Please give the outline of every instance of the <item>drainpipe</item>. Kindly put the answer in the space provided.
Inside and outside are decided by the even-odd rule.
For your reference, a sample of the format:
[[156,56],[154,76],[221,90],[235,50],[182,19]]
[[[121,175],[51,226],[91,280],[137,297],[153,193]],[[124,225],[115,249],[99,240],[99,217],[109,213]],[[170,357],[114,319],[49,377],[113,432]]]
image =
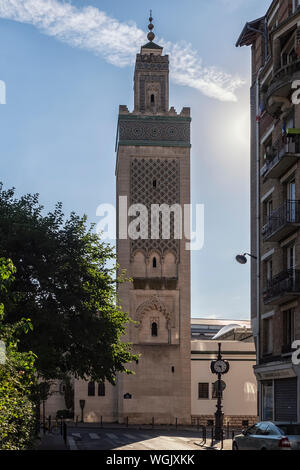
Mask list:
[[[261,265],[260,244],[260,130],[259,121],[256,117],[256,254],[257,258],[256,265],[256,279],[257,287],[256,291],[257,295],[257,304],[256,308],[257,320],[257,339],[256,343],[257,349],[257,361],[259,364],[260,358],[260,301],[261,303],[260,294],[260,269]],[[264,67],[262,66],[259,70],[257,75],[256,82],[256,116],[260,115],[259,114],[260,106],[260,76]],[[259,413],[261,417],[261,390],[259,390]]]

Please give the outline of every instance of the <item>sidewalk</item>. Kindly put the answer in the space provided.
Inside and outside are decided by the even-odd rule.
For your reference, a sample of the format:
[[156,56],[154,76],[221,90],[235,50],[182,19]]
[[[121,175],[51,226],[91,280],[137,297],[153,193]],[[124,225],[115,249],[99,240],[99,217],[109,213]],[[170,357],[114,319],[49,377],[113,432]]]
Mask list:
[[221,443],[219,442],[214,443],[212,447],[210,444],[211,444],[211,440],[209,438],[206,443],[206,444],[201,443],[201,441],[199,442],[195,442],[194,444],[206,450],[215,450],[213,451],[219,450],[223,450],[225,451],[232,450],[232,440],[230,439],[225,439],[223,442],[223,449],[221,449]]
[[129,424],[127,427],[126,424],[114,423],[103,423],[102,427],[100,422],[96,423],[84,423],[78,422],[77,424],[72,421],[67,422],[68,427],[83,428],[96,428],[105,430],[106,429],[123,429],[152,430],[183,431],[198,433],[202,433],[201,426],[198,430],[196,426],[181,425],[177,425],[177,430],[175,425],[156,425],[152,426],[152,424],[138,425],[140,424]]
[[41,434],[41,441],[39,445],[37,446],[36,450],[40,451],[41,450],[67,450],[67,446],[65,444],[63,438],[60,434],[56,434],[46,433],[45,435]]

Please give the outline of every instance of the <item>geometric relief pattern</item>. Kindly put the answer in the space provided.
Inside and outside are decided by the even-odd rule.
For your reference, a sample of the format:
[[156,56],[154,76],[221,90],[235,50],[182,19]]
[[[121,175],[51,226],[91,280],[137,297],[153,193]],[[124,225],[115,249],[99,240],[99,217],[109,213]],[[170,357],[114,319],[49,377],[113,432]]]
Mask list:
[[[168,251],[173,252],[177,261],[179,258],[179,240],[174,239],[174,212],[171,213],[171,222],[170,239],[165,240],[161,238],[156,240],[151,240],[151,204],[166,204],[170,206],[174,204],[179,204],[180,200],[180,176],[179,161],[176,159],[135,158],[131,161],[131,204],[142,204],[146,206],[148,211],[148,219],[142,220],[142,224],[148,224],[148,239],[144,240],[143,239],[131,240],[131,256],[138,250],[143,251],[147,258],[152,251],[156,251],[162,256]],[[160,213],[159,227],[160,229],[160,238],[162,233],[162,217]],[[153,183],[155,180],[155,187]]]
[[153,296],[139,306],[136,312],[135,321],[139,323],[137,323],[136,328],[140,328],[142,321],[143,317],[147,312],[151,312],[155,311],[160,312],[164,315],[167,321],[167,328],[169,329],[175,326],[173,313],[167,310],[166,306],[163,303],[157,296]]
[[144,122],[140,120],[129,120],[121,119],[119,123],[119,138],[120,142],[125,141],[133,141],[168,142],[181,142],[186,145],[190,144],[190,121],[171,120],[167,122],[161,122],[154,120],[145,120]]

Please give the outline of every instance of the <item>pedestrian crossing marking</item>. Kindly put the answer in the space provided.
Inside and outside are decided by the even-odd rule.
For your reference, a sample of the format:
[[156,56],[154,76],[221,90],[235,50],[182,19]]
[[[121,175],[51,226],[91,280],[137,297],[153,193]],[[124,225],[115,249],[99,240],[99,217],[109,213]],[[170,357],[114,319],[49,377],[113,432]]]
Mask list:
[[132,440],[136,440],[138,439],[134,436],[130,434],[124,434],[125,437],[131,440],[134,439]]
[[114,434],[110,433],[106,433],[106,437],[107,435],[110,439],[120,441],[120,439]]
[[74,439],[72,437],[68,437],[67,441],[68,443],[69,449],[72,450],[78,450]]
[[99,440],[100,438],[98,434],[94,433],[89,433],[90,438],[94,440]]

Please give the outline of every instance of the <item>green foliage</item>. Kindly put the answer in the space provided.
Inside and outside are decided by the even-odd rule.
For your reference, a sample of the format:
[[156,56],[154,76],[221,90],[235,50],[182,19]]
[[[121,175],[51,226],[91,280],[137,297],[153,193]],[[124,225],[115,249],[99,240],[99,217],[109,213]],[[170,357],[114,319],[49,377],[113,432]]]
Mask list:
[[5,363],[0,365],[0,450],[17,450],[26,449],[30,447],[33,441],[35,428],[35,416],[33,398],[33,392],[36,384],[34,363],[35,359],[35,355],[31,352],[18,352],[18,344],[20,335],[28,332],[33,327],[29,319],[20,319],[20,321],[14,324],[4,324],[4,305],[2,301],[3,296],[7,296],[12,282],[15,269],[11,261],[0,258],[0,340],[4,342],[6,347],[5,358]]
[[117,305],[116,286],[122,280],[116,280],[116,266],[108,267],[109,263],[115,263],[115,256],[111,247],[103,243],[94,231],[94,226],[87,227],[86,217],[79,217],[73,212],[66,221],[62,212],[61,204],[57,204],[54,211],[44,215],[37,195],[25,195],[19,199],[15,198],[13,189],[5,191],[0,185],[0,252],[3,256],[12,259],[17,269],[12,292],[7,293],[5,301],[6,309],[6,321],[13,324],[20,321],[20,315],[29,311],[34,331],[20,340],[20,348],[25,351],[30,350],[37,354],[36,366],[40,375],[46,380],[55,379],[63,379],[69,374],[77,378],[90,379],[99,382],[105,379],[115,384],[116,373],[121,372],[130,373],[125,365],[138,357],[131,354],[131,346],[121,341],[130,317]]

